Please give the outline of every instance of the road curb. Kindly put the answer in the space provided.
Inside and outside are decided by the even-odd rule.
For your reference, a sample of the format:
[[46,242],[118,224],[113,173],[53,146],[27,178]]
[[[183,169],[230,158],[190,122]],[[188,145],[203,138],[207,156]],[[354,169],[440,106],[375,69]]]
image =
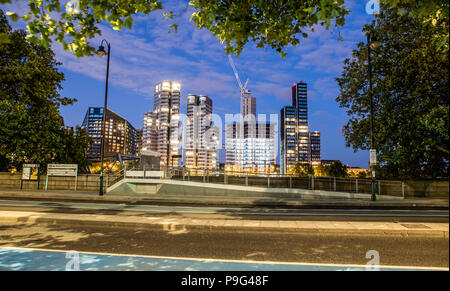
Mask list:
[[162,230],[174,235],[181,234],[191,231],[205,230],[210,231],[218,230],[235,232],[235,231],[258,232],[280,232],[300,234],[306,234],[350,236],[377,236],[400,237],[424,237],[449,239],[449,231],[438,230],[418,229],[399,230],[393,229],[349,229],[294,227],[289,227],[243,226],[211,225],[207,223],[203,224],[186,224],[168,221],[160,223],[145,222],[145,221],[138,222],[105,220],[96,220],[87,217],[83,219],[42,217],[38,215],[30,215],[28,216],[0,216],[0,223],[17,223],[29,225],[39,224],[65,226],[81,226],[96,227],[119,228],[133,228],[137,230]]

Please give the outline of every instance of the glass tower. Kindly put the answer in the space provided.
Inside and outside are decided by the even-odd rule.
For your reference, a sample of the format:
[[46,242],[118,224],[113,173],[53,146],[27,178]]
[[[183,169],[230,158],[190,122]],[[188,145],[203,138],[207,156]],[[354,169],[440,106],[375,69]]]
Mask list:
[[158,152],[161,158],[160,162],[162,166],[167,165],[178,167],[179,150],[180,144],[180,83],[176,82],[164,81],[155,85],[154,98],[154,106],[153,110],[144,114],[143,137],[142,150]]
[[[126,119],[109,109],[108,109],[106,114],[105,131],[105,155],[121,154],[128,155],[136,155],[139,142],[139,133]],[[88,158],[100,158],[101,152],[102,128],[104,108],[102,107],[89,107],[84,119],[82,126],[88,133],[92,140],[86,154]]]
[[280,165],[282,174],[292,174],[294,168],[297,163],[309,163],[315,165],[319,163],[321,159],[320,150],[320,132],[309,132],[308,121],[308,111],[307,84],[302,81],[292,86],[292,106],[286,106],[281,109],[280,114]]

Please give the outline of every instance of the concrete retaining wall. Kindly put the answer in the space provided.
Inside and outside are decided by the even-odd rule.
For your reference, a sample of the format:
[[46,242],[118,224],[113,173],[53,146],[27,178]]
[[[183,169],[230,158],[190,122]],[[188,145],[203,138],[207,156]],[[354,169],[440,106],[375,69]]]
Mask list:
[[[299,189],[289,188],[268,188],[251,186],[209,183],[160,179],[125,178],[118,183],[108,188],[108,194],[131,196],[142,196],[151,197],[152,195],[165,196],[173,195],[195,197],[195,196],[202,197],[208,196],[223,197],[268,198],[284,198],[307,199],[359,199],[370,200],[371,194],[364,194],[318,190]],[[382,196],[382,199],[389,200],[402,200],[402,197],[388,196]]]
[[[245,185],[257,187],[272,188],[287,188],[316,190],[338,192],[371,194],[371,179],[330,178],[322,177],[307,178],[271,177],[269,181],[267,177],[256,177],[252,176],[244,177],[228,176],[227,181],[223,175],[217,175],[208,177],[198,176],[191,176],[184,179],[195,182],[205,182],[234,185]],[[377,180],[377,195],[385,195],[409,198],[449,198],[449,181],[430,181],[395,181]]]
[[418,197],[429,198],[449,198],[449,181],[408,181],[404,183],[405,191],[405,197],[408,198]]

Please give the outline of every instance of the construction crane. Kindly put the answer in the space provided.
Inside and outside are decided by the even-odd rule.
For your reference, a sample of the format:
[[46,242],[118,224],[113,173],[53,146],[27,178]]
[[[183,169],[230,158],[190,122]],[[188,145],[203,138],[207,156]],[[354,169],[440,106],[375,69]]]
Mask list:
[[240,89],[241,99],[241,105],[242,103],[244,98],[251,95],[251,91],[247,90],[247,87],[249,80],[248,78],[243,86],[239,76],[233,60],[231,56],[232,55],[228,55],[228,58],[231,66],[233,70],[237,81]]

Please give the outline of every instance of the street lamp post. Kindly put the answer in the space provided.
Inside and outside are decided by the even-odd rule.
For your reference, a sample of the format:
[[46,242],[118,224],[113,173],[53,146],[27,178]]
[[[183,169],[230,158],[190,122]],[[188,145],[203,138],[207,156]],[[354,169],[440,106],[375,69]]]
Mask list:
[[374,137],[374,115],[373,92],[372,76],[371,57],[371,50],[375,50],[381,46],[381,42],[376,40],[374,37],[367,35],[368,59],[369,81],[369,88],[370,110],[370,148],[371,156],[370,163],[372,175],[371,189],[372,193],[371,200],[376,202],[376,182],[375,177],[376,153]]
[[[96,52],[96,54],[102,57],[107,55],[107,65],[106,78],[105,97],[103,113],[102,129],[101,146],[101,166],[100,183],[100,187],[99,194],[101,197],[104,193],[103,192],[103,165],[104,161],[105,143],[105,135],[106,121],[107,105],[108,89],[109,73],[110,55],[110,51],[111,47],[109,42],[103,39],[99,48]],[[103,45],[105,42],[107,46],[107,51],[106,53],[105,48]]]

